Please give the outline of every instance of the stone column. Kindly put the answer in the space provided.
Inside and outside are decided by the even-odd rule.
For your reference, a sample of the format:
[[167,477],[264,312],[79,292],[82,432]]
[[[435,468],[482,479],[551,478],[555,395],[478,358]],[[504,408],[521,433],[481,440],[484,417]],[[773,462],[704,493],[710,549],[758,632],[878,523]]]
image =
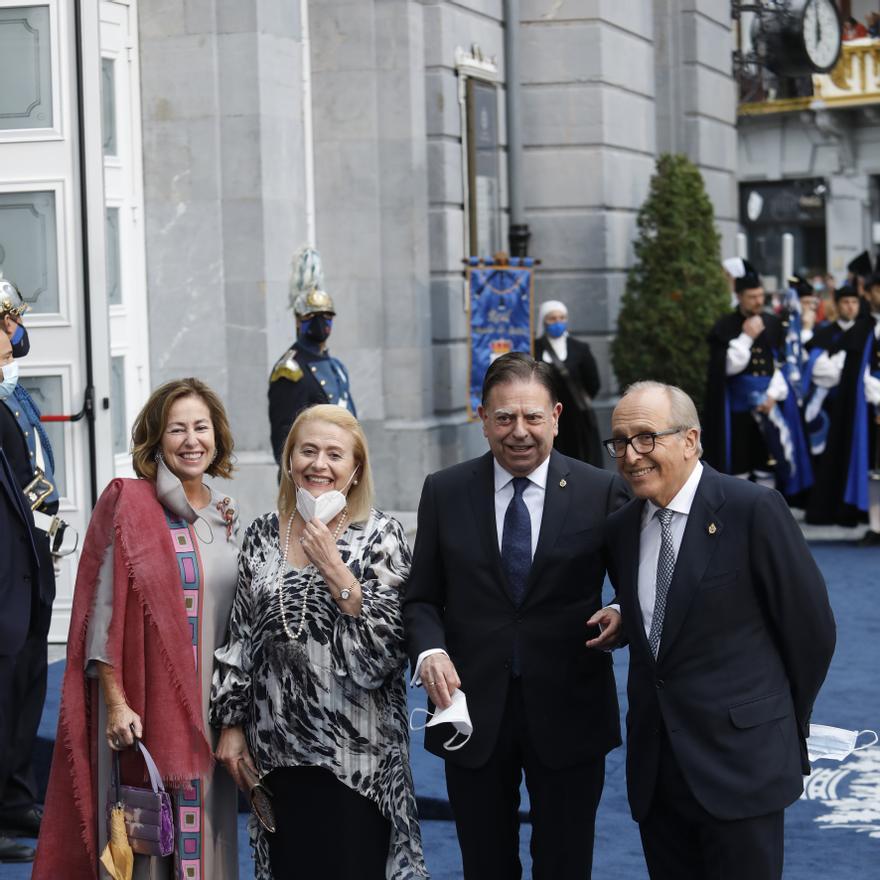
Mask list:
[[240,474],[229,490],[238,496],[243,520],[272,507],[275,491],[275,467],[270,454],[266,393],[269,369],[294,333],[286,305],[291,252],[305,239],[300,91],[301,54],[297,4],[275,0],[140,0],[140,20],[148,297],[150,310],[151,368],[154,384],[191,374],[206,380],[226,402],[235,439]]

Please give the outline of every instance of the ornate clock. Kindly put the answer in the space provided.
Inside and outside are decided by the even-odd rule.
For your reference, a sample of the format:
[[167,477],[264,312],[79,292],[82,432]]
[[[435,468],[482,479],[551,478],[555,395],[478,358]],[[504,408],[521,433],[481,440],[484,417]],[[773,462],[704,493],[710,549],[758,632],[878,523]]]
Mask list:
[[827,72],[833,68],[840,56],[842,29],[839,13],[833,0],[778,0],[763,5],[755,17],[752,30],[752,40],[761,63],[779,76],[793,77]]

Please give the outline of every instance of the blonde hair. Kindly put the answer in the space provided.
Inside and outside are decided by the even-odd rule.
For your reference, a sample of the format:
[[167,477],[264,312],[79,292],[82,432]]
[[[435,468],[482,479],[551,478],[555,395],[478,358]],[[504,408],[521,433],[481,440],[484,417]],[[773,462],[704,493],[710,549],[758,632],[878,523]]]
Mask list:
[[302,410],[293,423],[286,439],[281,456],[281,476],[277,506],[282,519],[292,515],[296,508],[296,489],[290,469],[290,460],[301,427],[316,422],[326,422],[349,432],[352,436],[355,465],[358,469],[347,493],[347,506],[350,522],[365,522],[369,517],[373,499],[373,485],[366,437],[359,422],[348,410],[336,405],[320,404]]
[[205,472],[209,475],[230,479],[233,469],[232,454],[234,443],[225,409],[218,395],[197,377],[168,381],[153,392],[136,418],[132,428],[131,449],[133,468],[138,477],[155,482],[157,470],[155,456],[160,449],[170,410],[174,403],[183,398],[192,396],[202,400],[208,408],[214,433],[216,456]]

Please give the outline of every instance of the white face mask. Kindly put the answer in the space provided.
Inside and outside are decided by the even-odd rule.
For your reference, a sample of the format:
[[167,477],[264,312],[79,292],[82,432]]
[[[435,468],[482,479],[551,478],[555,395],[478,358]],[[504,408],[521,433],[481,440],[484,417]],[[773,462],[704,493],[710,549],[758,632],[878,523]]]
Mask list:
[[12,395],[18,382],[19,374],[19,366],[15,361],[11,361],[1,367],[3,376],[0,382],[0,399],[5,399]]
[[[455,728],[457,732],[444,743],[445,750],[454,751],[460,749],[468,742],[472,735],[473,727],[469,714],[465,694],[461,689],[457,689],[452,696],[452,703],[447,708],[432,714],[425,709],[417,708],[412,711],[410,718],[410,729],[416,731],[444,723],[451,723]],[[421,712],[430,717],[426,724],[419,726],[414,725],[413,718],[417,712]],[[462,741],[454,745],[451,744],[459,734],[465,737]]]
[[[855,731],[823,725],[811,724],[807,743],[808,757],[811,762],[820,759],[826,759],[842,761],[855,751],[861,750],[878,743],[878,734],[871,730]],[[864,733],[873,734],[873,741],[856,746],[857,739]]]
[[[317,496],[313,495],[304,488],[296,485],[297,510],[307,523],[316,517],[326,524],[333,520],[346,506],[346,495],[341,491],[335,489]],[[343,489],[347,489],[360,467],[356,467]]]

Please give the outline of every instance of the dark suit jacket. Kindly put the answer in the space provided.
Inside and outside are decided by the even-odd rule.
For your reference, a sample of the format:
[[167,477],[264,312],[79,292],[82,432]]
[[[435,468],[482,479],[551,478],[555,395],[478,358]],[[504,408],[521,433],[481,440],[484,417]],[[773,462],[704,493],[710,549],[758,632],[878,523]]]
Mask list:
[[636,498],[609,518],[610,566],[629,643],[627,781],[632,816],[639,822],[648,813],[654,790],[661,730],[665,727],[672,750],[696,799],[712,815],[723,821],[758,816],[784,808],[802,794],[802,775],[809,772],[805,743],[812,706],[826,674],[835,645],[835,626],[824,581],[781,494],[720,473],[705,465],[687,523],[668,596],[659,654],[655,663],[645,635],[637,587],[641,519],[645,501]]
[[32,605],[38,601],[39,581],[39,568],[32,529],[32,519],[24,498],[4,453],[0,447],[0,610],[0,655],[12,656],[18,653],[25,642],[30,626]]
[[610,474],[553,451],[550,459],[541,529],[524,602],[519,608],[511,601],[501,565],[495,518],[493,457],[491,453],[427,477],[420,501],[414,558],[403,605],[408,647],[413,664],[422,650],[446,648],[460,676],[474,727],[472,739],[460,751],[448,752],[441,745],[450,734],[443,724],[426,730],[426,749],[463,767],[479,767],[487,761],[497,740],[510,678],[510,664],[516,639],[522,674],[522,689],[532,736],[541,759],[549,768],[561,768],[603,755],[620,743],[618,710],[611,658],[607,653],[586,648],[588,618],[602,606],[601,592],[606,569],[604,554],[606,516],[626,498],[622,483]]
[[[30,483],[34,476],[34,467],[27,441],[17,420],[7,406],[0,404],[0,445],[3,449],[18,484],[22,489]],[[40,569],[40,600],[47,605],[51,605],[54,599],[56,590],[54,569],[48,537],[43,530],[35,529],[34,540],[38,554]],[[51,515],[57,512],[59,502],[55,501],[48,505],[41,506],[41,511]]]

